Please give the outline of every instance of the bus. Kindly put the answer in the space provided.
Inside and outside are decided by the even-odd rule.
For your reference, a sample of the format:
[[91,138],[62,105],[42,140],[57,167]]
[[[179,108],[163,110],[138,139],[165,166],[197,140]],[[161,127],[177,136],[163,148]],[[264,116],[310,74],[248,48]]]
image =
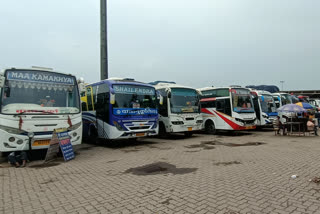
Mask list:
[[201,93],[201,110],[203,117],[203,128],[207,133],[211,134],[215,134],[219,130],[232,130],[230,131],[256,129],[256,116],[253,103],[252,97],[249,89],[240,87],[207,87],[205,88],[198,89]]
[[292,99],[290,94],[286,93],[272,93],[272,97],[273,96],[276,107],[277,108],[279,108],[284,105],[288,104],[292,104]]
[[257,118],[257,123],[256,121],[257,126],[261,127],[264,126],[268,126],[272,125],[273,120],[276,119],[276,118],[278,114],[276,110],[276,107],[273,96],[270,92],[261,90],[251,90],[251,94],[253,95],[254,106]]
[[151,85],[135,81],[134,79],[124,78],[111,78],[94,83],[86,85],[85,90],[82,94],[83,120],[83,137],[89,142],[95,141],[97,139],[104,139],[108,140],[136,138],[141,137],[157,135],[158,133],[158,122],[157,99],[155,88]]
[[4,69],[0,74],[0,152],[4,152],[43,149],[48,148],[54,129],[67,128],[73,145],[80,144],[82,140],[82,121],[80,103],[80,96],[76,79],[74,75],[60,73],[48,68],[32,67],[31,69],[15,68]]
[[200,111],[200,98],[199,94],[197,90],[191,87],[182,86],[177,84],[173,82],[159,81],[155,81],[157,82],[149,83],[154,85],[158,93],[160,98],[159,113],[159,136],[166,136],[171,133],[183,133],[187,137],[191,137],[194,131],[201,130],[203,120]]

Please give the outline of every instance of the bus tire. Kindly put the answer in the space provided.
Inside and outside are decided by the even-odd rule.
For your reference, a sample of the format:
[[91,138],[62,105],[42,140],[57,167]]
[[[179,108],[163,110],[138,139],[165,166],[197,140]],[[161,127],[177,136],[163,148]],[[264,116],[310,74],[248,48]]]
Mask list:
[[192,137],[193,133],[194,132],[187,131],[189,132],[184,132],[185,137]]
[[96,128],[93,126],[91,126],[88,134],[89,135],[87,141],[88,144],[96,144],[98,136]]
[[159,137],[164,138],[168,137],[168,133],[166,131],[165,126],[161,121],[159,124],[159,135],[158,133]]
[[216,131],[214,123],[211,121],[207,121],[205,124],[205,130],[207,134],[212,134],[212,135],[216,134]]

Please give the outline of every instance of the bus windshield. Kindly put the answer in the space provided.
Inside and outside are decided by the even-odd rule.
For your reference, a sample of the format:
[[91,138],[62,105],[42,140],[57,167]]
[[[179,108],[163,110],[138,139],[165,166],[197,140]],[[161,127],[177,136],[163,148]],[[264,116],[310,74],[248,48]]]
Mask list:
[[[112,85],[115,92],[115,103],[113,106],[113,113],[116,115],[148,114],[156,114],[157,112],[155,109],[157,108],[156,97],[155,89],[153,87],[134,85],[126,85],[123,84],[119,85]],[[139,111],[132,111],[132,109],[144,109],[143,112]],[[154,109],[154,111],[146,111],[146,109]]]
[[238,89],[231,89],[233,105],[233,110],[236,112],[241,113],[250,112],[254,112],[254,108],[252,98],[249,90],[245,89],[241,89],[237,88]]
[[292,103],[291,96],[288,94],[281,94],[281,98],[282,106],[287,104],[291,104]]
[[260,97],[260,102],[262,111],[266,113],[276,112],[276,106],[272,95],[264,94]]
[[80,113],[79,100],[79,94],[75,78],[71,76],[51,72],[39,71],[25,71],[13,70],[11,71],[7,71],[7,77],[5,86],[2,91],[1,96],[1,113],[8,114],[41,114],[45,113],[60,114]]
[[171,98],[170,102],[171,112],[174,113],[180,114],[181,113],[200,113],[199,98],[197,91],[193,89],[183,88],[172,88],[171,91]]

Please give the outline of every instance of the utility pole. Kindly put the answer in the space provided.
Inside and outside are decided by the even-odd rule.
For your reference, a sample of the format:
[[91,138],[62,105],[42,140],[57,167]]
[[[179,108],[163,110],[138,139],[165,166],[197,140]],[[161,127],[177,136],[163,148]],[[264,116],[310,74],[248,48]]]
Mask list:
[[280,81],[281,85],[281,91],[283,91],[283,85],[285,81],[282,80]]
[[108,55],[107,36],[107,0],[100,0],[100,71],[100,78],[101,80],[108,79]]

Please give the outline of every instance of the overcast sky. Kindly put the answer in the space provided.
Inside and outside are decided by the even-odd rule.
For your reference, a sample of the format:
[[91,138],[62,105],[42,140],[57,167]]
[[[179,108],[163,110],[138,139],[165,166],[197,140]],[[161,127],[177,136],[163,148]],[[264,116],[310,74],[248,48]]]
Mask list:
[[[131,77],[137,80],[147,82],[158,80],[171,80],[181,84],[195,87],[216,86],[259,84],[275,84],[281,88],[280,80],[284,80],[284,89],[319,89],[320,75],[320,0],[148,0],[108,0],[108,25],[109,77]],[[0,45],[0,68],[11,67],[28,67],[35,65],[54,68],[59,71],[73,74],[79,77],[84,77],[86,82],[90,83],[100,80],[100,65],[99,0],[1,0],[0,5],[0,24],[1,28]]]

